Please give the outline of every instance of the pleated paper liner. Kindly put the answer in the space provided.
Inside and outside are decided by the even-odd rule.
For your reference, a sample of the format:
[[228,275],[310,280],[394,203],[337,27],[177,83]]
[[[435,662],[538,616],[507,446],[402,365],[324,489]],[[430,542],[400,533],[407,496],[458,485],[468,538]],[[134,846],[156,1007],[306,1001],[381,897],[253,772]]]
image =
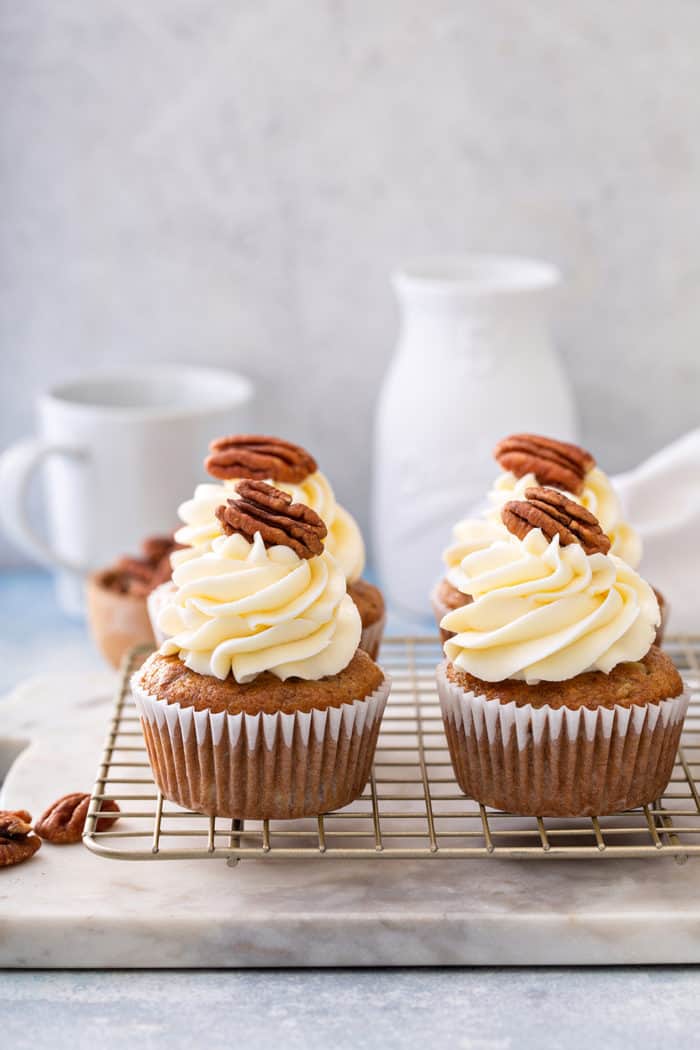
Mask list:
[[359,645],[360,648],[376,661],[377,659],[384,631],[386,621],[386,617],[382,616],[378,621],[362,629]]
[[253,820],[268,819],[292,819],[329,812],[349,804],[361,794],[369,778],[382,717],[391,685],[389,676],[369,697],[336,707],[289,714],[233,714],[202,711],[157,699],[140,687],[137,673],[131,680],[132,693],[139,711],[153,776],[164,797],[184,808],[209,815]]
[[446,677],[446,663],[440,664],[437,674],[438,691],[450,755],[458,784],[466,795],[490,807],[522,815],[567,817],[604,815],[638,807],[661,796],[670,780],[689,698],[687,693],[655,703],[579,709],[523,706],[466,692]]

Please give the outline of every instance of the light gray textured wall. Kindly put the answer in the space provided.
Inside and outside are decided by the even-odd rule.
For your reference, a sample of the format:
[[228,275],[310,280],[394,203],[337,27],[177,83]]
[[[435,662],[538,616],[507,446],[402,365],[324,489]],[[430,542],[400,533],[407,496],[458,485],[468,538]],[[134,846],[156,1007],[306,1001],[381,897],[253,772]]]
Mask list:
[[95,365],[166,358],[239,367],[259,381],[264,398],[259,424],[298,438],[315,449],[342,497],[366,522],[370,429],[375,391],[391,351],[396,320],[386,275],[396,260],[422,253],[460,249],[521,252],[560,262],[568,279],[558,321],[558,338],[578,392],[584,437],[610,469],[624,468],[697,422],[700,380],[700,5],[693,1],[493,0],[290,0],[235,2],[195,0],[6,0],[1,6],[0,351],[2,355],[0,447],[32,428],[31,396],[45,384]]

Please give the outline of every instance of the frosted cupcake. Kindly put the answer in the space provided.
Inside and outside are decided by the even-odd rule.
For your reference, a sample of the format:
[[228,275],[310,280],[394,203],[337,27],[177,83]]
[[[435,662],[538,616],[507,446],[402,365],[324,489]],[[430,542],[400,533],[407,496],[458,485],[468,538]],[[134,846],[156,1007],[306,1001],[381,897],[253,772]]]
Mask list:
[[440,626],[451,634],[444,646],[446,661],[438,668],[438,688],[451,759],[459,785],[467,795],[487,805],[519,814],[563,816],[602,815],[648,804],[663,793],[670,778],[688,702],[679,674],[667,656],[653,644],[660,613],[653,590],[625,561],[610,552],[611,544],[594,515],[559,491],[536,487],[525,490],[525,500],[508,501],[501,510],[505,531],[488,546],[468,553],[454,571],[461,591],[471,597],[471,602],[446,614]]
[[[623,560],[634,569],[638,568],[642,554],[641,538],[623,516],[621,503],[608,476],[598,467],[592,454],[579,446],[539,435],[515,434],[499,442],[494,449],[494,457],[504,471],[496,480],[488,496],[489,508],[482,519],[464,519],[453,528],[453,542],[444,553],[445,576],[434,588],[431,599],[437,623],[451,610],[469,602],[469,596],[462,593],[456,584],[454,570],[468,553],[486,546],[504,534],[501,510],[509,500],[523,499],[527,489],[538,485],[557,489],[592,513],[610,541],[611,553]],[[656,591],[662,617],[656,641],[660,644],[667,612],[666,602]],[[447,635],[441,631],[443,642]]]
[[143,541],[141,556],[122,556],[111,566],[91,573],[86,582],[86,599],[88,623],[94,642],[107,661],[114,667],[118,667],[126,653],[136,645],[153,644],[154,635],[147,608],[148,595],[171,577],[170,555],[178,546],[171,535],[149,537]]
[[302,817],[340,808],[359,796],[368,780],[382,716],[390,686],[388,677],[359,646],[361,618],[346,589],[345,574],[324,544],[327,526],[310,507],[292,501],[291,496],[262,482],[244,480],[216,510],[209,541],[193,550],[173,570],[173,591],[159,613],[159,626],[168,638],[131,681],[155,779],[165,797],[189,809],[206,814],[251,819]]
[[[361,647],[375,660],[379,649],[385,622],[385,606],[380,590],[361,578],[365,562],[365,551],[361,533],[355,520],[335,499],[332,487],[312,456],[302,447],[278,438],[259,435],[235,435],[217,439],[210,444],[210,454],[205,461],[205,469],[219,482],[198,485],[192,499],[182,504],[178,512],[184,525],[176,534],[177,541],[190,549],[179,554],[173,564],[179,564],[193,554],[209,549],[217,531],[216,508],[228,498],[235,497],[236,484],[240,479],[263,480],[289,494],[292,499],[313,509],[327,525],[326,550],[333,556],[345,575],[348,592],[360,612],[362,627]],[[149,603],[153,619],[157,620],[159,606],[167,594],[167,588],[154,594]]]

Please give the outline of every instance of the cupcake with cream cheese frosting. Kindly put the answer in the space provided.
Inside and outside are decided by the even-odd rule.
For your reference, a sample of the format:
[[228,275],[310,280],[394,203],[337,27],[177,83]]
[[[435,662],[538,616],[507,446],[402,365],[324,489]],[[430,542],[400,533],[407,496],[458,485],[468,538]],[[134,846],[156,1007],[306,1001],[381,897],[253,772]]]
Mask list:
[[[449,611],[469,602],[469,596],[462,593],[455,582],[454,570],[467,553],[488,545],[505,533],[500,511],[509,500],[522,500],[527,489],[538,485],[561,490],[567,498],[581,505],[595,516],[611,543],[611,553],[637,570],[642,556],[642,542],[636,530],[624,518],[619,498],[608,476],[598,467],[592,454],[578,446],[540,435],[514,434],[500,441],[494,449],[494,457],[504,471],[495,481],[488,495],[489,506],[482,519],[463,519],[453,528],[453,541],[444,553],[445,575],[434,588],[431,600],[438,624]],[[655,591],[662,615],[655,642],[661,644],[668,608],[663,596]],[[440,632],[444,641],[447,634]]]
[[[311,507],[326,524],[328,531],[325,546],[344,572],[350,596],[358,608],[362,622],[361,647],[375,660],[379,649],[385,622],[385,605],[380,589],[361,578],[365,562],[365,549],[360,529],[351,514],[337,502],[329,481],[317,467],[315,459],[302,447],[279,438],[259,435],[235,435],[219,438],[211,442],[209,455],[205,461],[205,468],[218,482],[198,484],[192,498],[181,505],[178,512],[183,524],[176,534],[177,541],[186,548],[173,561],[174,566],[208,548],[217,534],[216,508],[227,498],[235,497],[236,483],[243,479],[262,480],[289,494],[294,501]],[[159,606],[167,596],[167,586],[150,599],[153,620],[157,621]]]
[[679,674],[667,656],[653,644],[660,614],[654,591],[629,564],[611,552],[611,543],[592,513],[557,490],[533,486],[524,492],[525,499],[506,502],[501,511],[504,531],[488,545],[468,552],[454,570],[454,579],[472,601],[445,614],[440,627],[450,634],[444,644],[446,660],[438,669],[438,688],[450,754],[457,779],[464,793],[489,806],[519,814],[563,816],[602,815],[647,804],[662,794],[670,778],[688,701]]
[[86,583],[86,601],[88,625],[96,645],[106,660],[114,667],[118,667],[127,652],[135,646],[153,644],[154,634],[147,607],[149,595],[171,578],[170,555],[178,546],[171,534],[147,537],[142,543],[141,556],[122,555],[112,565],[89,574]]
[[362,627],[358,611],[347,592],[344,571],[324,544],[328,529],[316,512],[262,481],[241,481],[216,509],[208,541],[185,553],[173,569],[173,589],[158,614],[158,626],[167,638],[131,680],[154,776],[165,797],[187,808],[207,814],[247,819],[292,818],[318,814],[342,807],[360,795],[369,777],[379,728],[390,685],[388,677],[359,646]]

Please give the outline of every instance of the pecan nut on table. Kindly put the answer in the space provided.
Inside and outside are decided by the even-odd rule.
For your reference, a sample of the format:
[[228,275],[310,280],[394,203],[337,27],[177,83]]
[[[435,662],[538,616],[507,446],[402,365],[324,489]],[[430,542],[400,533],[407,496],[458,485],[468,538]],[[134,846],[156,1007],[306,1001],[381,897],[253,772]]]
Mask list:
[[[55,845],[76,843],[81,840],[90,802],[90,794],[75,792],[61,797],[48,808],[36,823],[35,830],[41,838]],[[100,816],[96,826],[96,831],[106,831],[116,822],[120,811],[116,802],[109,800],[103,800],[100,805],[100,813],[107,811],[110,815]]]
[[41,839],[32,830],[31,816],[25,809],[15,811],[0,811],[0,867],[6,867],[21,863],[33,856],[41,846]]

